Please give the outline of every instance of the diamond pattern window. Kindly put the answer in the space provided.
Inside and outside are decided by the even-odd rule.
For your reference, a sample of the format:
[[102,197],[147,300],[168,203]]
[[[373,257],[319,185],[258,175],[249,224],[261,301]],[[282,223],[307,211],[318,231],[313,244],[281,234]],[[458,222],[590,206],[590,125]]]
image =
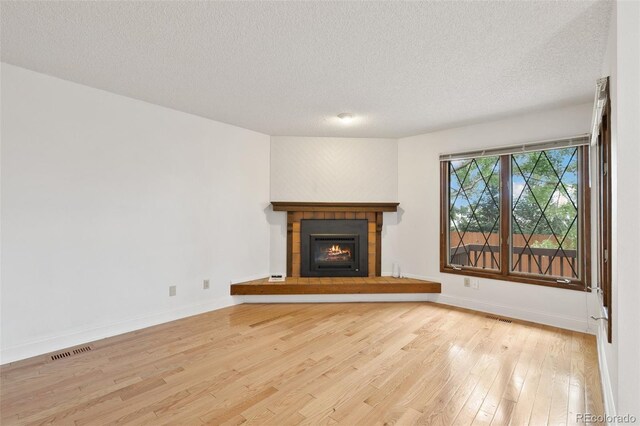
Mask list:
[[441,271],[511,281],[553,286],[584,291],[589,283],[590,268],[585,255],[589,249],[589,240],[585,238],[589,225],[589,211],[582,206],[589,206],[588,177],[588,147],[576,143],[521,151],[501,152],[497,155],[466,156],[441,162],[442,198],[441,228]]
[[449,264],[485,269],[500,270],[500,250],[499,239],[500,217],[500,157],[484,157],[475,159],[453,161],[449,163],[449,255]]
[[547,276],[574,279],[579,279],[578,256],[579,201],[578,196],[578,147],[511,155],[512,202],[511,207],[511,270]]

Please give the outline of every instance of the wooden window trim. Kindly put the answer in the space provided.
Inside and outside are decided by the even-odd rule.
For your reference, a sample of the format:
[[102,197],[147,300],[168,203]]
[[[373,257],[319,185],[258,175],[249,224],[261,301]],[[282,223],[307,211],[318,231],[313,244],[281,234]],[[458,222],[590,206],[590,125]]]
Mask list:
[[[597,183],[598,189],[597,193],[598,201],[597,243],[598,281],[598,285],[602,293],[602,304],[607,310],[607,334],[608,342],[612,343],[612,274],[611,261],[613,252],[612,241],[612,205],[611,192],[612,188],[611,169],[611,114],[610,101],[608,100],[604,112],[600,126],[597,148],[597,172],[598,176]],[[606,91],[609,99],[609,84],[607,84]],[[605,257],[605,248],[608,252]]]
[[440,172],[440,272],[453,274],[544,286],[590,292],[591,269],[590,242],[589,232],[591,219],[590,210],[589,173],[589,146],[580,146],[579,151],[579,176],[580,194],[579,230],[581,241],[579,249],[579,271],[581,279],[568,283],[558,283],[555,278],[544,278],[510,271],[509,249],[511,206],[511,155],[502,155],[500,159],[501,174],[500,205],[501,216],[500,221],[500,269],[493,271],[469,267],[459,270],[452,267],[448,264],[448,251],[449,225],[448,217],[449,209],[449,176],[448,161],[441,161]]

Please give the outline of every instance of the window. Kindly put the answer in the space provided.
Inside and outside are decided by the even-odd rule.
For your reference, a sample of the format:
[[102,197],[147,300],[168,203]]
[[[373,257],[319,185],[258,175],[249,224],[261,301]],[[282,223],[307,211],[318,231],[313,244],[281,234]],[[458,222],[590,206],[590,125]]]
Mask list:
[[589,266],[587,257],[589,242],[585,232],[589,227],[589,207],[588,176],[588,158],[587,137],[521,147],[500,149],[442,157],[441,271],[528,283],[584,290],[589,281]]
[[500,157],[496,156],[454,161],[449,162],[449,250],[449,263],[453,265],[461,265],[491,270],[500,270],[500,246],[499,242],[500,216]]

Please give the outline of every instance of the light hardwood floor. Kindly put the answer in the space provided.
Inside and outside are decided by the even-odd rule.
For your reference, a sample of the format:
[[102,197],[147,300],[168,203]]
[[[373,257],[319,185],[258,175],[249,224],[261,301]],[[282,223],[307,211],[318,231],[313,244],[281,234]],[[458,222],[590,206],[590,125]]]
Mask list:
[[594,336],[526,323],[497,321],[482,314],[430,303],[356,303],[348,304],[296,304],[240,305],[96,342],[91,351],[55,361],[42,357],[1,367],[1,425],[58,423],[63,424],[249,424],[279,425],[296,424],[328,424],[363,425],[386,424],[436,424],[443,425],[496,424],[536,425],[576,423],[576,413],[603,414]]

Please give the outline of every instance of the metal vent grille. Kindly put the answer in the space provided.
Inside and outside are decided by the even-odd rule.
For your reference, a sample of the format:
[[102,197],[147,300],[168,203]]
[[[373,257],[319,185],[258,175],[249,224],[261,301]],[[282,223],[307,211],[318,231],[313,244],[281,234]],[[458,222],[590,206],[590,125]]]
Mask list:
[[498,317],[496,316],[487,315],[486,318],[499,321],[499,322],[508,323],[512,323],[512,320]]
[[87,352],[92,350],[92,347],[88,346],[83,347],[79,348],[73,350],[73,354],[76,355],[82,353]]
[[67,351],[60,353],[51,356],[51,360],[57,360],[71,356],[71,353]]
[[70,351],[66,351],[55,354],[50,357],[52,361],[58,360],[72,356],[72,355],[76,355],[87,352],[92,350],[92,346],[87,346],[83,347],[77,348]]

